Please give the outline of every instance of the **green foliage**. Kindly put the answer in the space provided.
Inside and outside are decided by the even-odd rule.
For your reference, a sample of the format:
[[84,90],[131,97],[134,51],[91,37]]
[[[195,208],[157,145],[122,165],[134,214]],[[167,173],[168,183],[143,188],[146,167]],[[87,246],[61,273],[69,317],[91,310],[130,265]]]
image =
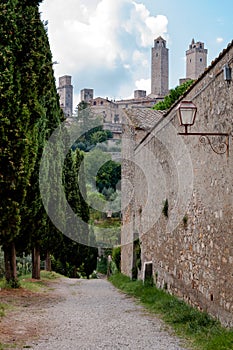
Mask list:
[[[89,206],[90,204],[90,212],[92,220],[99,220],[105,218],[106,206],[107,204],[108,209],[112,211],[114,217],[120,215],[120,199],[121,201],[120,191],[116,190],[117,185],[121,178],[121,165],[111,160],[111,154],[103,152],[99,149],[95,149],[85,154],[84,161],[85,177],[90,186],[89,187],[87,195]],[[96,189],[99,191],[98,193]],[[109,201],[108,203],[105,201]]]
[[108,152],[107,154],[98,149],[95,149],[90,152],[86,154],[85,153],[84,164],[85,177],[88,183],[89,183],[93,186],[95,186],[96,178],[99,168],[106,162],[107,162],[111,160],[111,156]]
[[[32,248],[34,244],[41,245],[42,235],[48,227],[48,220],[41,201],[39,190],[39,168],[41,155],[46,139],[60,123],[62,119],[52,66],[52,57],[46,31],[40,19],[40,14],[38,8],[39,1],[13,0],[0,3],[0,31],[1,35],[0,52],[0,68],[1,72],[0,83],[0,166],[2,170],[0,177],[0,195],[1,199],[0,210],[1,214],[0,227],[1,234],[0,240],[6,253],[15,244],[18,251],[23,251]],[[12,271],[7,273],[7,278],[11,278]],[[12,280],[14,284],[14,275]]]
[[31,22],[37,20],[37,8],[30,6],[25,6],[25,1],[20,2],[15,0],[10,2],[0,3],[0,30],[1,36],[0,53],[0,68],[1,72],[0,85],[0,116],[1,120],[0,129],[0,165],[1,169],[0,184],[0,191],[1,203],[0,207],[1,215],[0,227],[1,231],[1,240],[3,244],[13,239],[19,233],[21,221],[20,211],[24,203],[28,187],[30,183],[30,177],[34,168],[38,149],[38,142],[37,137],[42,107],[39,102],[37,73],[38,73],[37,47],[38,43],[36,37],[40,34],[35,25],[30,25]]
[[72,147],[73,150],[77,148],[83,151],[88,152],[92,149],[98,144],[104,142],[113,137],[112,131],[107,130],[103,130],[103,121],[101,116],[97,116],[92,113],[88,103],[82,100],[76,108],[76,116],[79,122],[80,133],[81,135],[76,141]]
[[171,89],[169,94],[166,96],[165,96],[164,100],[159,102],[153,106],[153,109],[158,110],[165,110],[170,108],[175,101],[179,99],[179,97],[183,95],[186,90],[193,84],[193,80],[189,80],[179,86],[178,85],[175,89]]
[[31,255],[25,256],[25,254],[24,253],[21,257],[17,257],[17,276],[19,277],[23,275],[25,275],[31,273],[32,269],[32,259]]
[[116,267],[119,273],[121,270],[121,246],[116,246],[118,247],[114,247],[112,251],[112,258],[116,265]]
[[91,279],[97,279],[98,278],[97,271],[96,273],[95,269],[89,277]]
[[78,117],[78,112],[80,112],[89,107],[89,106],[88,102],[84,101],[81,101],[76,108],[76,113]]
[[95,228],[94,226],[95,231],[96,239],[97,244],[104,247],[107,245],[113,246],[120,243],[120,230],[121,232],[120,223],[120,219],[118,218],[112,218],[114,217],[106,219],[99,220],[99,221],[95,223]]
[[[97,208],[101,211],[99,219],[100,217],[101,219],[102,213],[104,210],[105,204],[106,204],[104,195],[98,192],[88,192],[87,196],[89,205],[93,208]],[[93,212],[93,209],[92,210]]]
[[6,282],[6,288],[9,288],[16,289],[20,287],[20,283],[18,279],[13,279],[13,278],[7,281]]
[[133,243],[134,259],[134,265],[132,269],[132,279],[135,280],[137,279],[138,275],[138,270],[141,270],[141,250],[140,241],[138,237]]
[[97,174],[96,179],[96,185],[99,191],[100,192],[101,192],[105,189],[111,188],[116,191],[116,187],[117,183],[121,180],[121,164],[113,161],[109,160],[100,168]]
[[102,273],[100,274],[105,274],[105,275],[107,274],[107,270],[108,264],[107,257],[105,256],[100,256],[102,257],[98,258],[97,265],[97,272]]
[[5,309],[5,305],[6,304],[0,303],[0,318],[4,316],[5,316],[5,311],[4,313]]
[[109,279],[115,286],[124,292],[137,298],[151,312],[161,316],[163,320],[173,327],[179,336],[184,337],[189,346],[194,347],[199,350],[232,350],[233,342],[233,330],[222,327],[218,321],[214,319],[205,312],[201,312],[182,301],[160,289],[153,286],[143,285],[142,281],[133,281],[128,277],[121,274],[111,275]]

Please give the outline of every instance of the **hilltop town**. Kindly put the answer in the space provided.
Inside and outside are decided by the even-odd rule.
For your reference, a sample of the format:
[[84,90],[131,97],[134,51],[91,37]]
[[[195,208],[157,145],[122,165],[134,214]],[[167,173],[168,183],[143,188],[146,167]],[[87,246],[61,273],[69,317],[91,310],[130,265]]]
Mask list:
[[[94,97],[94,89],[87,88],[83,88],[80,93],[80,100],[88,103],[91,108],[92,113],[103,117],[103,121],[106,127],[113,131],[115,137],[117,138],[121,130],[122,116],[122,108],[139,107],[151,107],[158,102],[163,100],[165,96],[169,93],[169,50],[166,46],[166,41],[160,36],[154,40],[154,45],[151,49],[151,91],[148,95],[146,90],[134,90],[134,99],[111,100],[101,97]],[[195,80],[202,74],[207,66],[207,49],[205,49],[203,42],[195,42],[193,38],[186,53],[186,78],[181,78],[179,83],[181,84],[190,79]],[[71,81],[72,77],[70,75],[66,75],[59,78],[58,92],[60,97],[60,105],[66,117],[71,117],[73,114],[73,87]]]
[[[122,135],[122,188],[121,272],[133,278],[151,279],[156,286],[176,295],[195,307],[206,311],[218,319],[225,325],[233,326],[233,298],[232,294],[233,282],[232,272],[233,262],[232,241],[233,211],[232,200],[233,194],[232,181],[232,146],[230,141],[232,133],[232,106],[233,94],[231,73],[233,60],[233,42],[207,67],[207,50],[202,42],[192,40],[186,53],[186,77],[180,80],[180,84],[190,79],[194,80],[193,84],[168,111],[164,113],[148,108],[160,101],[168,94],[168,50],[164,38],[158,37],[154,42],[151,58],[151,92],[148,96],[145,91],[135,90],[133,100],[110,101],[101,97],[94,97],[94,89],[82,89],[81,100],[87,102],[94,113],[103,116],[104,122],[111,126],[123,124]],[[69,116],[72,110],[72,88],[70,76],[60,77],[59,92],[64,113]]]

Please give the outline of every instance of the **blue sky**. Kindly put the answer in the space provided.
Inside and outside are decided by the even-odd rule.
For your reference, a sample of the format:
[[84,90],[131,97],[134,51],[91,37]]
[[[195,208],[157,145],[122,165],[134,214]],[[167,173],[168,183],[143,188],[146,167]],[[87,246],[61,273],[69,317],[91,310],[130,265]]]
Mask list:
[[84,88],[94,88],[95,97],[100,96],[115,99],[127,98],[133,95],[134,89],[144,89],[150,94],[150,79],[151,49],[154,39],[160,35],[166,39],[169,50],[169,87],[173,88],[178,85],[179,79],[185,77],[185,53],[192,39],[203,42],[208,50],[208,65],[217,57],[233,38],[233,0],[198,0],[192,1],[180,0],[66,0],[44,0],[40,7],[41,15],[43,20],[48,20],[48,34],[54,61],[59,62],[54,67],[56,80],[61,75],[71,75],[74,88],[74,107],[79,102],[80,90]]

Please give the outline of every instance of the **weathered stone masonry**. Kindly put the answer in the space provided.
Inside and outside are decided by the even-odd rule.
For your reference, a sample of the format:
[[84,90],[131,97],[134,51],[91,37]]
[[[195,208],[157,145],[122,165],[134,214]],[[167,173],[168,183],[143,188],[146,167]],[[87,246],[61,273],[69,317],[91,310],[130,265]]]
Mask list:
[[[182,136],[177,134],[184,131],[179,125],[175,111],[178,101],[164,116],[156,114],[153,128],[150,132],[141,126],[135,126],[129,113],[123,136],[127,141],[123,147],[123,157],[127,153],[132,162],[124,161],[122,167],[122,177],[128,179],[133,189],[129,194],[129,184],[123,181],[122,197],[123,213],[122,244],[122,272],[131,275],[133,264],[133,238],[140,236],[142,268],[138,277],[143,278],[145,262],[153,262],[153,277],[158,287],[165,288],[188,302],[220,319],[223,324],[233,326],[233,170],[233,151],[232,142],[233,120],[233,82],[228,83],[224,79],[223,66],[227,63],[232,69],[233,63],[233,43],[231,43],[202,75],[182,98],[184,100],[191,100],[197,107],[196,121],[191,132],[218,132],[230,134],[229,157],[225,154],[220,155],[213,152],[209,145],[200,144],[198,136]],[[162,213],[165,199],[168,199],[168,218]],[[213,141],[217,147],[222,138],[214,137]],[[125,198],[131,196],[130,205],[126,205]],[[135,120],[138,113],[135,109]]]

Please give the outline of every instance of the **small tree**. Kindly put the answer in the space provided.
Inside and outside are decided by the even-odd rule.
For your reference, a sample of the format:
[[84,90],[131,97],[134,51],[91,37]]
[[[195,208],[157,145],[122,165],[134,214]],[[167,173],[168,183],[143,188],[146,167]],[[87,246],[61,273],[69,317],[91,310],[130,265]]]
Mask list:
[[120,272],[121,270],[121,248],[119,245],[118,247],[114,247],[112,253],[112,258],[116,265],[118,271]]
[[164,100],[159,102],[152,107],[153,109],[158,110],[165,110],[170,108],[175,101],[179,99],[179,97],[183,95],[186,90],[192,85],[194,81],[193,80],[189,80],[187,81],[174,89],[171,89],[169,94],[166,96],[165,96]]

